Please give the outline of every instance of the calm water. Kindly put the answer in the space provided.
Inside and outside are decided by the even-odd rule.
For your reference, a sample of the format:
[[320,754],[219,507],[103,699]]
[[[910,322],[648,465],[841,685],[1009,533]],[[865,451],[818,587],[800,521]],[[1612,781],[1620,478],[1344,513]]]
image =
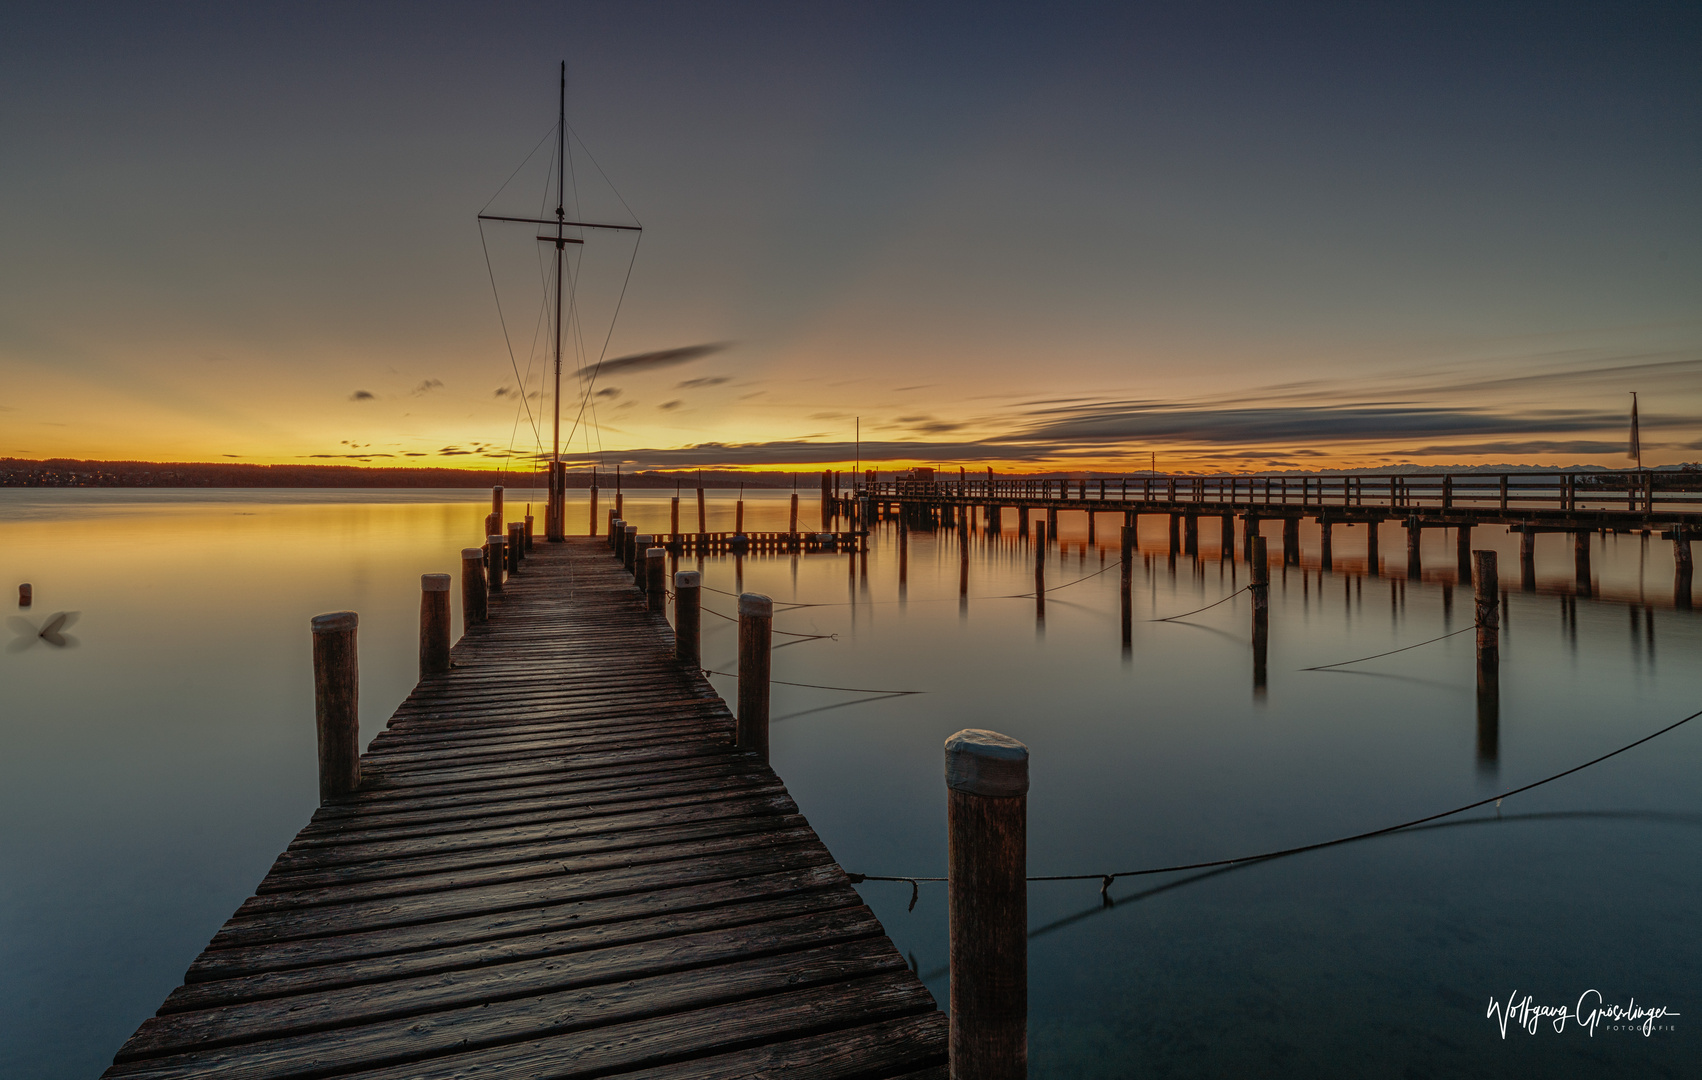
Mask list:
[[[1404,533],[1392,526],[1381,537],[1386,577],[1365,577],[1363,529],[1337,530],[1333,573],[1317,566],[1317,530],[1303,531],[1303,565],[1273,569],[1268,686],[1254,692],[1245,593],[1183,622],[1148,622],[1223,598],[1247,583],[1245,563],[1219,558],[1215,520],[1201,529],[1201,557],[1168,556],[1162,518],[1143,520],[1131,648],[1121,646],[1116,569],[1116,527],[1110,514],[1089,546],[1084,514],[1064,513],[1043,623],[1029,598],[1033,552],[1013,534],[973,540],[968,600],[959,599],[957,535],[913,532],[903,589],[890,525],[865,561],[834,555],[705,559],[706,586],[819,605],[781,612],[777,629],[837,636],[782,646],[775,679],[926,693],[885,698],[776,686],[773,764],[842,865],[861,873],[940,875],[945,859],[941,742],[962,726],[994,727],[1031,745],[1030,873],[1098,873],[1245,854],[1373,828],[1477,799],[1579,763],[1702,708],[1702,615],[1675,608],[1670,545],[1635,535],[1595,539],[1593,598],[1574,599],[1570,537],[1541,537],[1536,590],[1518,589],[1516,537],[1480,528],[1475,544],[1499,549],[1507,594],[1498,740],[1481,753],[1470,633],[1345,670],[1300,670],[1419,642],[1470,623],[1471,589],[1455,587],[1453,534],[1426,533],[1424,580],[1405,581]],[[89,491],[0,489],[0,585],[35,584],[31,621],[78,610],[74,647],[0,651],[0,1076],[91,1076],[156,1005],[311,813],[315,799],[309,616],[344,607],[360,611],[363,733],[374,735],[414,681],[419,573],[454,570],[488,507],[475,492]],[[1702,1025],[1702,938],[1694,902],[1702,883],[1702,720],[1597,767],[1444,826],[1225,872],[1122,880],[1103,909],[1095,881],[1030,888],[1032,1076],[1693,1076]],[[1609,1001],[1675,1008],[1671,1031],[1499,1031],[1485,1007],[1512,994],[1568,1008],[1593,987]],[[941,1001],[947,1000],[944,887],[925,884],[912,912],[909,885],[867,883],[860,890]],[[705,666],[734,667],[734,624],[705,617]],[[747,528],[785,528],[785,493],[749,496]],[[640,528],[667,529],[667,493],[626,501]],[[710,529],[732,528],[732,493],[712,492]],[[705,606],[731,614],[732,597],[709,593]]]

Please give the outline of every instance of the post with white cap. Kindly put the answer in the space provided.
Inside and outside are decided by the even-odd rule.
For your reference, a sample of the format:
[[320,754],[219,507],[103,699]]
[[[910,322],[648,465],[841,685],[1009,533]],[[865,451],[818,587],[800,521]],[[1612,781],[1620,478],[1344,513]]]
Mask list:
[[503,592],[503,584],[507,558],[506,551],[506,537],[493,533],[487,539],[487,549],[488,554],[486,570],[488,590],[489,594],[499,594]]
[[485,552],[480,548],[464,548],[462,552],[462,586],[464,633],[473,625],[486,621],[488,609],[484,564]]
[[677,571],[674,576],[675,592],[675,621],[676,657],[683,664],[696,671],[701,665],[701,574],[696,571]]
[[634,573],[637,530],[636,525],[623,523],[620,553],[623,567],[630,573]]
[[524,533],[524,524],[520,522],[512,522],[508,524],[507,537],[507,570],[511,575],[517,574],[523,561],[525,540]]
[[766,763],[769,755],[769,718],[772,623],[772,601],[768,596],[752,593],[742,593],[738,600],[739,625],[737,747],[741,750],[755,752]]
[[352,610],[314,616],[312,621],[315,698],[320,800],[322,804],[358,789],[360,782],[358,711],[358,663],[356,643],[358,616]]
[[659,615],[665,615],[666,607],[666,549],[659,546],[649,546],[645,553],[647,607],[649,612]]
[[945,742],[945,769],[948,792],[948,887],[950,991],[949,1075],[966,1080],[1019,1080],[1027,1076],[1026,795],[1028,788],[1028,748],[1022,742],[992,731],[965,728]]
[[632,560],[629,566],[632,572],[635,586],[641,593],[647,591],[647,552],[654,544],[655,537],[651,534],[636,534],[633,538]]
[[450,575],[441,573],[430,573],[421,575],[421,591],[419,665],[420,678],[448,671],[450,666],[449,658],[451,626]]

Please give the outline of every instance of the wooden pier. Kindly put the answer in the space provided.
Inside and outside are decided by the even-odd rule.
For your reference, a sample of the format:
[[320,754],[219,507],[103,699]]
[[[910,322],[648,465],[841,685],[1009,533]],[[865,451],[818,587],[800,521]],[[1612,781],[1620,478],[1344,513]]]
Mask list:
[[676,662],[672,634],[600,538],[538,545],[452,652],[450,671],[424,677],[361,759],[361,788],[321,807],[160,1008],[119,1051],[106,1077],[701,1077],[946,1077],[947,1022],[766,763],[733,747],[734,717],[700,673]]

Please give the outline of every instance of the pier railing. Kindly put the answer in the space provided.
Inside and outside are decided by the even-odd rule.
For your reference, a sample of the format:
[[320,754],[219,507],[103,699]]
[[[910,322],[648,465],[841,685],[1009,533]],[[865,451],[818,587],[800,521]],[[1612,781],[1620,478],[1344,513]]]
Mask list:
[[1391,511],[1463,509],[1515,513],[1523,510],[1618,511],[1647,514],[1702,511],[1702,473],[1644,471],[1614,473],[1574,472],[1441,473],[1354,475],[1146,475],[1102,478],[1007,478],[978,476],[928,481],[904,480],[880,481],[862,490],[870,498],[1005,501],[1200,504],[1241,507],[1278,506],[1382,509]]

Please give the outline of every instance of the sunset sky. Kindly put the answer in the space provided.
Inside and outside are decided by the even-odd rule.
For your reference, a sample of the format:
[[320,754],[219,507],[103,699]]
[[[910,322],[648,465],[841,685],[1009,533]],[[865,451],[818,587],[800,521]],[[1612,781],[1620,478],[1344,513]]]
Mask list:
[[[1646,464],[1702,461],[1702,6],[1687,4],[1163,4],[1051,5],[843,4],[81,5],[12,8],[0,37],[0,457],[484,465],[549,446],[544,376],[539,245],[531,226],[477,225],[476,213],[537,214],[555,125],[557,64],[566,59],[578,212],[645,231],[585,233],[562,412],[575,466],[813,468],[849,463],[858,416],[865,464],[1057,469],[1253,469],[1422,464],[1624,465],[1630,391],[1640,391]],[[698,344],[721,348],[599,372],[579,425],[585,365]]]

